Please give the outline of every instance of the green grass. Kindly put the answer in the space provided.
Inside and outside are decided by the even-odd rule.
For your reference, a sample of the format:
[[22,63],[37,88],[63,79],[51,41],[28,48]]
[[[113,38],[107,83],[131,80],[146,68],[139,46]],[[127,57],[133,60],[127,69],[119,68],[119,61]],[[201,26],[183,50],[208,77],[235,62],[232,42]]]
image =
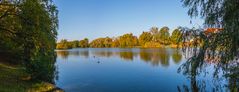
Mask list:
[[61,90],[60,90],[53,85],[49,83],[41,82],[34,82],[29,80],[25,80],[27,79],[27,75],[24,71],[22,67],[18,66],[14,66],[0,63],[0,92],[39,92],[46,91],[61,92]]

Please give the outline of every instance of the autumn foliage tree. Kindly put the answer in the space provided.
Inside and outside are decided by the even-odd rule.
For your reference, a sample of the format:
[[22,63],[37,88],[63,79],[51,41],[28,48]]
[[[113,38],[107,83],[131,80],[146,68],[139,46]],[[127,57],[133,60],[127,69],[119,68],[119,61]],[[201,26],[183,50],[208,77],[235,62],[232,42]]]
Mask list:
[[141,46],[144,46],[146,42],[148,42],[152,41],[153,36],[152,35],[150,32],[143,32],[139,37],[139,42]]
[[119,46],[122,47],[131,47],[138,46],[138,40],[137,36],[135,36],[131,33],[127,34],[125,34],[119,37]]
[[89,47],[89,42],[88,38],[84,38],[86,39],[80,40],[78,44],[80,44],[77,46],[81,48],[85,48]]
[[170,41],[169,39],[170,35],[169,32],[169,28],[167,27],[162,27],[159,32],[158,35],[159,33],[159,42],[164,45],[168,45]]
[[94,40],[90,43],[90,47],[95,48],[104,48],[111,47],[112,41],[112,39],[108,37],[104,38],[98,38]]
[[59,49],[66,49],[70,48],[67,40],[66,39],[62,39],[59,43],[58,42],[56,48]]
[[[152,27],[148,32],[142,32],[142,33],[139,37],[135,36],[131,33],[120,35],[122,36],[115,37],[109,38],[111,37],[97,38],[95,39],[89,43],[89,40],[86,38],[82,40],[78,41],[79,40],[71,41],[62,41],[57,44],[57,49],[62,49],[81,48],[85,48],[89,47],[94,48],[120,48],[133,47],[137,47],[154,48],[163,47],[168,45],[172,43],[176,44],[178,40],[179,42],[181,41],[180,37],[182,36],[181,31],[178,30],[180,29],[175,29],[173,32],[172,36],[170,38],[169,29],[168,27],[163,27],[159,30],[160,29],[156,27]],[[76,46],[76,43],[79,42],[78,46]],[[62,44],[63,43],[65,44]]]

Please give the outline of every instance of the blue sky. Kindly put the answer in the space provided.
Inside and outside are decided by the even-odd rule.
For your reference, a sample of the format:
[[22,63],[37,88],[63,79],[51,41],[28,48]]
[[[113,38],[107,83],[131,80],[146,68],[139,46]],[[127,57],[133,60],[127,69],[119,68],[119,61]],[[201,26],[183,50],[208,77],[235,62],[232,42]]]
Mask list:
[[[143,31],[148,31],[151,27],[155,26],[160,28],[164,26],[168,26],[170,28],[170,32],[179,26],[184,26],[188,27],[197,26],[202,24],[202,19],[191,19],[187,14],[187,8],[182,7],[181,0],[55,0],[55,4],[57,5],[59,12],[59,22],[58,41],[62,39],[75,40],[80,40],[84,38],[88,38],[92,40],[99,37],[105,37],[107,36],[112,37],[116,37],[122,35],[126,33],[132,33],[138,37]],[[192,20],[192,24],[190,24],[190,20]]]

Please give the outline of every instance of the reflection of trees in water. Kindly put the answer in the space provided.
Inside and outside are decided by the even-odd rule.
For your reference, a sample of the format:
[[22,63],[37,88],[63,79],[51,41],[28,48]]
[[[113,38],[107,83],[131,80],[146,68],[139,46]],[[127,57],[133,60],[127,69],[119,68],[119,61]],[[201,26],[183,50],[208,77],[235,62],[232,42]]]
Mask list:
[[169,66],[169,58],[170,58],[168,50],[167,52],[166,49],[159,49],[159,55],[162,66],[166,66],[165,67]]
[[151,61],[151,57],[152,57],[151,53],[146,53],[148,52],[144,51],[144,49],[141,49],[140,52],[139,57],[140,55],[140,59],[146,62],[150,62]]
[[85,51],[77,51],[79,52],[79,56],[84,56],[82,57],[88,58],[89,56],[89,51],[87,50],[83,50]]
[[[101,57],[106,57],[108,58],[113,56],[117,56],[121,58],[129,61],[133,61],[134,59],[135,56],[136,58],[139,54],[140,59],[146,62],[150,63],[154,66],[157,66],[161,64],[161,65],[165,67],[169,66],[169,65],[170,58],[171,54],[173,59],[172,59],[175,63],[179,63],[181,61],[182,57],[181,52],[177,50],[168,50],[165,48],[157,48],[153,49],[141,49],[138,51],[134,51],[131,49],[124,50],[124,49],[121,51],[107,51],[102,50],[98,51],[92,51],[91,55]],[[67,59],[69,55],[78,56],[83,56],[87,58],[89,57],[89,50],[84,50],[80,51],[76,50],[78,51],[57,51],[57,55],[64,59]]]
[[178,50],[173,50],[172,58],[175,64],[181,63],[180,62],[182,59],[182,55],[180,51]]
[[124,58],[123,59],[132,61],[134,57],[134,53],[132,52],[119,52],[120,58]]
[[60,57],[64,59],[67,59],[69,55],[69,51],[56,51],[58,57]]
[[160,55],[161,57],[162,53],[158,51],[154,51],[152,52],[151,53],[151,64],[154,66],[158,66],[160,64],[160,60],[162,65],[162,61]]
[[114,55],[114,53],[110,51],[95,51],[92,53],[94,56],[105,57],[110,57]]
[[88,50],[80,51],[71,51],[63,50],[61,51],[56,51],[58,57],[60,57],[64,59],[66,59],[70,56],[82,56],[86,58],[90,57],[89,56],[89,51]]
[[[108,58],[113,56],[117,56],[121,58],[126,60],[133,61],[135,56],[136,58],[139,54],[140,59],[146,62],[148,62],[152,64],[154,66],[158,66],[160,64],[164,66],[169,66],[169,62],[171,54],[170,51],[172,50],[168,50],[164,48],[158,49],[158,48],[156,49],[141,49],[138,51],[132,51],[132,49],[125,49],[127,50],[123,49],[122,51],[95,51],[92,53],[94,57],[95,56],[104,57],[108,57]],[[181,52],[175,52],[178,50],[173,50],[175,54],[176,55],[172,58],[175,58],[172,60],[178,60],[175,62],[180,62],[182,57]]]
[[76,56],[82,56],[86,58],[90,57],[89,56],[89,51],[87,50],[80,51],[76,50],[77,51],[67,51],[70,53],[67,55]]
[[73,56],[79,56],[79,51],[69,51],[69,54]]
[[[161,48],[157,49],[140,49],[140,59],[146,62],[150,62],[153,66],[158,66],[160,64],[163,66],[168,67],[166,66],[170,66],[169,65],[170,56],[172,55],[169,50],[168,50],[165,48]],[[173,62],[178,62],[178,64],[181,60],[182,56],[180,52],[173,52],[173,55],[176,55],[172,57],[174,61],[175,60],[177,60]],[[172,50],[175,51],[177,50]]]
[[93,54],[93,56],[103,57],[107,57],[108,58],[114,56],[118,56],[123,59],[131,61],[134,59],[134,56],[137,56],[137,53],[133,53],[132,51],[122,51],[118,52],[108,51],[95,51],[91,54]]

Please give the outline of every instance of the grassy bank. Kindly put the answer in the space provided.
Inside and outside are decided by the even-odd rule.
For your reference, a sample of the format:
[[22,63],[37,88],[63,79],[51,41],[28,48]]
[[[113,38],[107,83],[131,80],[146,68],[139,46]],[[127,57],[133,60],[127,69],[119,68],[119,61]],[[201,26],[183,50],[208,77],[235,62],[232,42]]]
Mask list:
[[44,82],[34,82],[29,80],[29,78],[27,78],[27,75],[21,66],[11,65],[3,63],[0,62],[0,92],[44,92],[48,91],[53,92],[61,92],[63,91],[56,87],[52,84]]

